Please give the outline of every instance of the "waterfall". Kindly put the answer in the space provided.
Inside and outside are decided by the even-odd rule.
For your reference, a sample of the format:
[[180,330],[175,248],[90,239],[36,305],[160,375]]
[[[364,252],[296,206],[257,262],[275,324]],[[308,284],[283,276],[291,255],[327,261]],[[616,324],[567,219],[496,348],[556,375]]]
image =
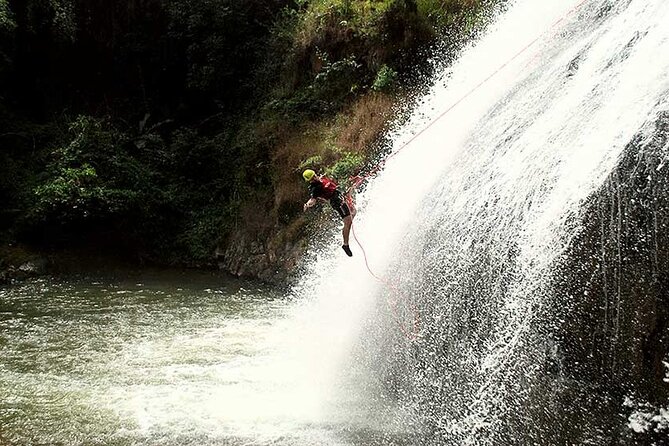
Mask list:
[[[615,419],[619,395],[595,397],[597,378],[586,382],[570,374],[561,327],[567,327],[572,302],[586,300],[594,277],[604,277],[603,302],[592,305],[596,312],[606,312],[603,324],[582,329],[611,341],[612,353],[621,341],[621,298],[607,281],[607,248],[618,251],[619,264],[610,276],[622,277],[621,240],[610,241],[602,228],[597,248],[566,261],[592,218],[589,205],[595,194],[605,193],[624,156],[655,140],[658,172],[669,155],[669,145],[657,144],[659,119],[669,107],[669,8],[666,0],[599,0],[556,2],[518,1],[450,67],[440,72],[428,94],[420,100],[409,120],[392,133],[396,154],[357,197],[359,212],[353,228],[367,255],[370,269],[385,279],[381,283],[369,275],[361,248],[352,243],[354,258],[343,257],[338,234],[327,234],[329,242],[312,251],[303,280],[294,291],[301,302],[298,313],[309,341],[305,347],[316,389],[321,389],[323,402],[354,405],[349,418],[371,429],[409,433],[424,444],[483,445],[521,444],[604,443],[611,427],[588,421],[584,411],[601,409]],[[600,220],[603,228],[613,228],[626,217],[619,203]],[[410,328],[417,317],[417,339],[408,338],[401,328]],[[609,364],[611,383],[624,366]],[[449,113],[438,116],[462,99]],[[412,136],[430,126],[417,139]]]

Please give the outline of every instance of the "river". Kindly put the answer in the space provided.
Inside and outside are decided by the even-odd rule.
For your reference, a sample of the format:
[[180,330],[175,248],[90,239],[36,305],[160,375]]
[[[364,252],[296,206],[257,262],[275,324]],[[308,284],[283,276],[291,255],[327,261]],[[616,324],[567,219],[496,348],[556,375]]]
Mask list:
[[24,445],[100,445],[313,444],[344,444],[354,438],[372,445],[379,434],[360,425],[350,416],[355,406],[332,401],[328,408],[315,402],[323,399],[323,375],[312,373],[320,367],[306,356],[304,337],[293,315],[296,307],[290,295],[249,282],[202,273],[149,272],[100,277],[39,279],[0,291],[0,444]]

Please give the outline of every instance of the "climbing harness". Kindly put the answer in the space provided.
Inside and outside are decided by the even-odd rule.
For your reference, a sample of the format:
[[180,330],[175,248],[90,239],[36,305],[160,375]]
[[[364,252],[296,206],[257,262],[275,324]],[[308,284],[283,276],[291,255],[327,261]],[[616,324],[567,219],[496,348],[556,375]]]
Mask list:
[[[359,186],[366,180],[380,171],[387,162],[403,150],[456,107],[500,72],[507,66],[525,52],[543,37],[576,12],[587,0],[582,0],[558,20],[553,23],[547,30],[541,33],[500,66],[488,76],[469,90],[396,150],[378,163],[365,175],[358,174],[350,178],[352,186],[346,192],[347,203],[352,207],[351,191]],[[403,323],[397,305],[398,300],[402,297],[401,291],[394,283],[374,273],[369,264],[366,252],[355,231],[353,223],[351,227],[354,237],[363,254],[365,265],[370,275],[388,289],[395,297],[386,300],[395,320],[403,334],[411,341],[417,340],[420,336],[420,324],[419,313],[414,303],[406,299],[403,300],[409,303],[409,310],[412,314],[412,321],[410,329]]]

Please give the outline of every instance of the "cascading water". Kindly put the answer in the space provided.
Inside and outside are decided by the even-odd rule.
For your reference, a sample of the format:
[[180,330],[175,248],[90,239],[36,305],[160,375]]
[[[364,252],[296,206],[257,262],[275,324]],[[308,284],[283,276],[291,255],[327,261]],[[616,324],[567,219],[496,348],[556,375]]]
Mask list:
[[468,445],[667,444],[669,360],[669,185],[669,3],[665,0],[579,0],[560,2],[519,1],[438,80],[407,122],[391,134],[395,150],[380,174],[370,180],[359,197],[352,260],[341,253],[338,233],[310,253],[303,277],[288,300],[269,290],[218,278],[150,277],[131,279],[43,279],[0,290],[0,444],[23,445],[359,445]]
[[[581,382],[567,370],[561,352],[571,348],[562,333],[574,302],[586,301],[595,278],[607,274],[605,259],[617,256],[617,304],[604,283],[604,301],[592,304],[593,315],[606,311],[603,324],[584,327],[585,337],[621,338],[623,257],[620,238],[612,245],[616,255],[605,253],[610,244],[605,230],[591,251],[581,250],[574,259],[575,243],[588,229],[588,203],[607,184],[624,154],[654,144],[659,173],[669,151],[657,122],[669,107],[669,4],[664,0],[592,0],[581,2],[518,1],[487,36],[466,51],[454,67],[442,74],[407,124],[393,134],[396,154],[358,199],[360,211],[354,227],[374,273],[382,275],[391,286],[375,281],[366,269],[360,247],[351,261],[316,258],[296,294],[312,296],[309,310],[301,313],[315,325],[311,330],[314,350],[308,355],[348,398],[357,393],[365,403],[352,419],[374,421],[365,428],[408,434],[408,444],[500,445],[519,444],[611,444],[627,421],[620,416],[623,388],[597,388],[623,380],[622,366],[601,366],[605,378]],[[602,221],[601,228],[632,221],[619,202]],[[403,145],[441,112],[462,98],[463,92],[471,93],[408,146]],[[655,215],[655,262],[658,269],[658,243],[665,219],[657,208]],[[570,357],[575,368],[597,355],[595,347],[578,358]],[[418,316],[419,338],[413,339],[404,333]],[[353,379],[327,373],[343,365]],[[526,45],[543,32],[542,38],[527,49]],[[473,89],[493,71],[496,75]]]

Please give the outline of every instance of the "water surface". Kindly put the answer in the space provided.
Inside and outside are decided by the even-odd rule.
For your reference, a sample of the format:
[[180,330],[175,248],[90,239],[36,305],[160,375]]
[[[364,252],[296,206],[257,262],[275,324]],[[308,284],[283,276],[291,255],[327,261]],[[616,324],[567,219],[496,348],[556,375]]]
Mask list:
[[[164,273],[118,278],[42,279],[0,290],[0,443],[18,444],[114,445],[137,444],[183,445],[196,444],[347,444],[372,441],[377,434],[347,425],[324,414],[312,391],[323,383],[313,381],[301,348],[295,337],[291,298],[281,293],[255,284],[203,274]],[[340,404],[343,413],[349,409]]]

